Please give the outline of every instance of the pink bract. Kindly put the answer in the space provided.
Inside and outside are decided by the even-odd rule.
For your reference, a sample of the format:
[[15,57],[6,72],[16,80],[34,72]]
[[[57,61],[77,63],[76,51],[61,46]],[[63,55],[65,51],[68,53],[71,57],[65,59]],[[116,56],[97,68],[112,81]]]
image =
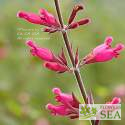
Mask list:
[[59,63],[55,62],[45,62],[44,65],[44,67],[48,68],[48,69],[59,72],[64,72],[68,70],[67,67]]

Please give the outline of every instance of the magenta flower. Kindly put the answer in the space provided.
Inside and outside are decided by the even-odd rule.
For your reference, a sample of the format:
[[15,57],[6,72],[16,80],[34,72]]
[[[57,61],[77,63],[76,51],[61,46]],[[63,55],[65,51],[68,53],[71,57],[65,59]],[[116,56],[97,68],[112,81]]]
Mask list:
[[46,48],[42,48],[38,47],[35,43],[34,44],[32,40],[30,40],[25,43],[31,48],[30,53],[31,51],[32,55],[37,57],[46,62],[44,62],[44,67],[45,67],[51,70],[55,71],[59,73],[64,73],[62,72],[70,71],[70,69],[67,64],[67,61],[64,54],[63,49],[61,53],[62,54],[60,54],[57,56],[54,55],[52,51]]
[[45,67],[49,69],[57,72],[62,73],[66,71],[68,71],[68,70],[67,66],[61,64],[57,62],[46,62],[44,63],[44,67]]
[[121,43],[117,44],[115,48],[113,48],[112,49],[111,44],[113,40],[113,38],[111,37],[107,37],[103,44],[100,45],[93,49],[91,53],[86,56],[83,60],[84,60],[84,64],[88,64],[98,62],[104,62],[114,59],[112,58],[117,58],[121,50],[122,51],[125,47],[122,43],[121,45]]
[[[121,99],[117,97],[114,97],[112,101],[110,102],[105,103],[107,104],[120,104],[121,103]],[[95,123],[95,125],[99,125],[100,121],[101,120],[96,120]],[[105,109],[106,112],[108,109]],[[101,109],[100,111],[102,111]],[[112,111],[114,111],[113,109]]]
[[34,24],[38,24],[42,25],[43,23],[43,22],[40,17],[40,16],[37,15],[37,14],[29,12],[21,11],[20,10],[17,14],[17,17],[24,19],[29,22]]
[[46,26],[51,28],[51,30],[52,30],[56,29],[60,27],[60,25],[54,16],[48,12],[48,11],[44,9],[40,9],[39,14],[38,16],[37,14],[30,12],[20,11],[17,13],[17,17],[21,18],[29,22],[34,24],[38,24]]
[[51,50],[47,49],[48,48],[44,48],[36,47],[38,46],[34,43],[32,42],[34,41],[29,40],[29,42],[28,40],[26,44],[31,47],[31,52],[33,56],[36,56],[45,61],[48,61],[53,62],[54,60],[54,55]]
[[112,101],[110,102],[105,103],[107,104],[117,104],[121,103],[121,99],[117,97],[114,97]]
[[51,26],[55,27],[59,27],[60,25],[58,21],[57,21],[55,17],[46,10],[44,9],[40,9],[39,14],[40,12],[40,17],[43,22],[43,24],[45,24],[46,26],[53,27]]
[[61,91],[59,88],[54,88],[53,91],[54,94],[56,95],[55,100],[61,104],[55,106],[55,105],[48,103],[50,104],[47,104],[46,108],[51,111],[51,112],[53,115],[66,116],[72,118],[70,119],[78,118],[79,114],[78,112],[79,104],[80,104],[76,98],[72,93],[72,95],[63,93]]
[[[40,9],[39,11],[39,15],[31,12],[20,11],[17,13],[17,17],[21,18],[31,23],[36,24],[47,26],[43,31],[46,32],[53,33],[57,31],[62,31],[63,29],[61,29],[60,24],[54,16],[46,10],[44,9]],[[68,21],[68,25],[67,25],[63,28],[65,29],[63,30],[74,29],[82,25],[88,24],[90,21],[90,19],[89,18],[85,18],[81,19],[78,21],[74,22],[75,17],[76,17],[78,12],[83,9],[83,6],[81,5],[75,5],[73,9]]]

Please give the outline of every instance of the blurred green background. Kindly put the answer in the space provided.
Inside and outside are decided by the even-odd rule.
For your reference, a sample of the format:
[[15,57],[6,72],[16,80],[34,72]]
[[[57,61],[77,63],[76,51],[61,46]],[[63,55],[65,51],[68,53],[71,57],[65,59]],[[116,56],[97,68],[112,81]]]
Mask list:
[[[51,89],[54,87],[59,87],[65,92],[74,92],[80,100],[81,98],[78,88],[72,74],[65,73],[60,75],[46,69],[42,66],[42,62],[38,59],[31,56],[29,52],[29,48],[25,44],[26,38],[30,37],[34,38],[37,43],[41,46],[51,48],[57,55],[63,46],[63,42],[60,33],[50,34],[44,33],[40,31],[42,27],[38,25],[29,24],[23,20],[17,19],[16,14],[19,10],[31,11],[37,13],[40,8],[45,8],[56,15],[54,4],[53,0],[0,0],[0,125],[66,125],[70,124],[75,125],[89,125],[89,121],[69,120],[68,118],[58,117],[51,116],[49,112],[45,109],[45,105],[49,102],[55,103],[53,93],[52,95]],[[78,46],[80,49],[80,57],[84,56],[93,48],[104,41],[105,37],[109,35],[113,36],[114,39],[113,44],[114,45],[121,40],[125,44],[125,0],[68,0],[60,0],[62,10],[65,23],[67,22],[68,18],[73,6],[77,3],[80,3],[84,4],[86,9],[80,13],[76,18],[79,19],[85,17],[90,17],[92,21],[91,25],[81,27],[70,32],[69,33],[70,40],[71,40],[75,50]],[[122,100],[122,121],[103,121],[101,125],[123,125],[125,120],[125,107],[124,109],[125,99],[125,52],[122,52],[120,57],[109,62],[89,65],[81,69],[81,73],[84,80],[88,92],[91,88],[94,95],[95,103],[100,104],[104,103],[111,100],[113,96],[121,96]],[[37,35],[20,35],[20,28],[27,29],[35,29],[39,30]],[[22,31],[24,33],[28,32]]]

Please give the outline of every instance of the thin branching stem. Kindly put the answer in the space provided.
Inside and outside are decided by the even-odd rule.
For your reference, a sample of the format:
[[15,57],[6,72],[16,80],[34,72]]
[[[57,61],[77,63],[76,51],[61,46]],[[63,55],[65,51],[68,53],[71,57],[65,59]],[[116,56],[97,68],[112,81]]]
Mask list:
[[[57,13],[58,17],[62,30],[62,34],[64,41],[65,46],[67,51],[73,67],[75,70],[74,71],[74,75],[75,77],[80,90],[83,98],[86,104],[87,104],[87,95],[85,87],[83,81],[81,77],[80,71],[78,67],[76,67],[74,56],[74,55],[71,48],[71,44],[70,44],[68,36],[66,31],[64,30],[62,29],[64,29],[64,25],[62,16],[60,8],[59,1],[58,0],[54,0]],[[91,124],[94,125],[94,121],[91,121]]]
[[[79,68],[76,67],[74,57],[70,44],[69,39],[67,33],[67,32],[62,30],[63,40],[64,38],[64,43],[68,52],[68,54],[70,58],[72,65],[75,70],[74,69],[74,74],[76,78],[78,84],[84,100],[86,104],[87,102],[87,94],[82,80]],[[64,28],[63,18],[62,17],[60,8],[59,3],[59,1],[58,0],[54,0],[55,2],[56,9],[58,16],[60,24],[62,29]]]

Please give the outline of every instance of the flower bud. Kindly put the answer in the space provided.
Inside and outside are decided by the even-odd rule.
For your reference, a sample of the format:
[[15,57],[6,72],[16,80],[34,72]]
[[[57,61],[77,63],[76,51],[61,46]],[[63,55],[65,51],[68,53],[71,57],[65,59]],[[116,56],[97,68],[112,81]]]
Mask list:
[[56,62],[46,62],[44,63],[44,67],[45,67],[49,69],[60,73],[64,72],[68,70],[66,66],[63,65]]

